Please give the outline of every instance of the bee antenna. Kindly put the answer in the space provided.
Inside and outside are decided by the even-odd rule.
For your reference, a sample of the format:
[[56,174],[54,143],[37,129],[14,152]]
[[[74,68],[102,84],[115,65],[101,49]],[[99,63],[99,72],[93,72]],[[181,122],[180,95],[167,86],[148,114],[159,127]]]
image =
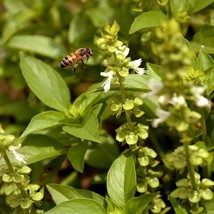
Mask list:
[[100,54],[100,52],[96,50],[92,49],[93,52],[96,52]]

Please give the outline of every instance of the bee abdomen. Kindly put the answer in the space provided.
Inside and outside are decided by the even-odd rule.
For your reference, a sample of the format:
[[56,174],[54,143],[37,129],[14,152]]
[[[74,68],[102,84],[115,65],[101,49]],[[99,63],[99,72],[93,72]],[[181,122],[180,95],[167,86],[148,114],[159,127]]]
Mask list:
[[67,67],[68,66],[72,63],[67,56],[61,61],[61,68]]

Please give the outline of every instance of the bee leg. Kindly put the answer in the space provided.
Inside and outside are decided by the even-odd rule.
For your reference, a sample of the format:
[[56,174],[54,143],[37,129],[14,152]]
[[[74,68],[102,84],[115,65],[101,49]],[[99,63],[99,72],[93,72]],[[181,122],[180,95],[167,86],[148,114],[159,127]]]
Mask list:
[[83,60],[81,58],[81,62],[85,70],[85,68],[86,68]]
[[74,63],[73,70],[75,73],[77,66],[78,68],[78,66],[77,62],[75,65]]

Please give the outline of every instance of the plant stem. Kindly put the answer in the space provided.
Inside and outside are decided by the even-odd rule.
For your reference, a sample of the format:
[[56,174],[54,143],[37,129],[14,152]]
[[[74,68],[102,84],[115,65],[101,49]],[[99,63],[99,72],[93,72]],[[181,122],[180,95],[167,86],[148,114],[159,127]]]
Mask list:
[[201,122],[202,128],[202,139],[206,144],[207,140],[207,128],[205,118],[204,112],[201,110],[200,112],[202,116]]
[[[124,105],[126,101],[126,98],[124,88],[123,81],[123,77],[122,77],[118,74],[117,73],[118,80],[119,79],[120,90],[122,102]],[[133,131],[132,123],[131,118],[131,116],[129,112],[125,110],[124,110],[126,117],[127,123],[130,129],[130,131]],[[116,53],[114,53],[114,57],[116,66],[119,68],[120,66],[117,59]]]
[[3,156],[4,159],[9,169],[12,173],[16,173],[15,172],[11,163],[7,155],[6,151],[4,151]]
[[[14,176],[15,176],[16,173],[12,165],[10,160],[7,155],[6,151],[4,151],[3,156],[4,159],[9,169]],[[21,195],[26,198],[28,197],[27,193],[26,193],[22,187],[23,186],[19,183],[15,183],[15,184],[21,192]]]
[[189,144],[190,143],[186,142],[185,141],[184,146],[186,158],[187,166],[189,173],[190,181],[192,185],[192,189],[195,190],[197,189],[196,180],[195,182],[195,177],[194,172],[195,174],[194,167],[191,163],[190,160],[189,145]]

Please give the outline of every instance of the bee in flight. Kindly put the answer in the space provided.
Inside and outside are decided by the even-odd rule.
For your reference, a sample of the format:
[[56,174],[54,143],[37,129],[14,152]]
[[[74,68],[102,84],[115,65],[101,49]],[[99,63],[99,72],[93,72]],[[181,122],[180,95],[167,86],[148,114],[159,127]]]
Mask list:
[[93,56],[93,53],[91,49],[89,48],[80,48],[78,49],[74,52],[67,55],[61,62],[61,68],[63,68],[73,65],[73,66],[74,72],[78,66],[79,63],[82,63],[84,66],[84,61],[89,59],[90,56]]

